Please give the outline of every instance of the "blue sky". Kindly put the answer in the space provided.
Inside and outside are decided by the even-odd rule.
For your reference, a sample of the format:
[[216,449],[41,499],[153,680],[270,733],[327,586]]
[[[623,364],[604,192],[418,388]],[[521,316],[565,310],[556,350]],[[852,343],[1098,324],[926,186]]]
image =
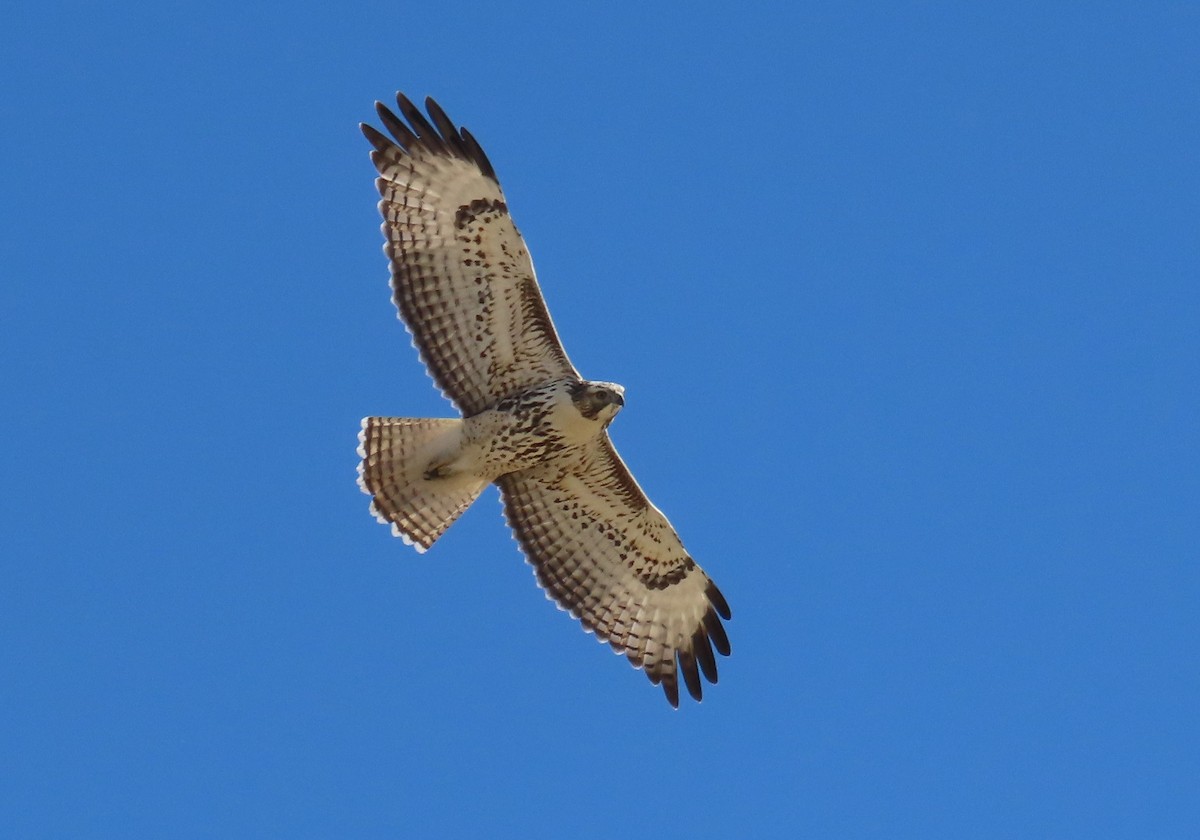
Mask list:
[[[229,4],[29,4],[9,10],[0,37],[2,359],[0,586],[0,833],[7,837],[637,837],[1184,838],[1200,823],[1200,157],[1200,14],[1194,4],[851,3],[707,4]],[[659,692],[544,599],[505,528],[493,490],[422,557],[374,523],[355,484],[355,437],[363,414],[448,415],[390,306],[368,149],[356,126],[396,90],[435,97],[479,138],[496,166],[569,353],[585,376],[624,383],[628,401],[612,432],[632,470],[730,600],[732,654],[703,702],[672,711]]]

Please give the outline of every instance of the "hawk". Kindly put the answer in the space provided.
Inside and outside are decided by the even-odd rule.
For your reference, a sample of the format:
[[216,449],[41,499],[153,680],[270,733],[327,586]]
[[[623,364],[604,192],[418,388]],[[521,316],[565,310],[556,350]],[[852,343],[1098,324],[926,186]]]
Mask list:
[[666,517],[650,502],[614,448],[606,429],[624,404],[624,389],[614,383],[584,380],[569,361],[545,306],[526,246],[511,217],[494,169],[475,137],[453,123],[433,99],[426,99],[427,118],[402,94],[396,94],[401,118],[377,101],[378,116],[391,138],[365,123],[360,127],[372,146],[394,302],[432,378],[463,415],[454,419],[364,418],[359,439],[359,483],[376,518],[419,552],[428,549],[491,482],[500,488],[507,520],[541,585],[558,604],[660,686],[673,707],[679,706],[679,673],[693,699],[702,699],[702,676],[717,683],[716,652],[727,656],[731,649],[721,620],[732,617],[724,596],[688,553]]

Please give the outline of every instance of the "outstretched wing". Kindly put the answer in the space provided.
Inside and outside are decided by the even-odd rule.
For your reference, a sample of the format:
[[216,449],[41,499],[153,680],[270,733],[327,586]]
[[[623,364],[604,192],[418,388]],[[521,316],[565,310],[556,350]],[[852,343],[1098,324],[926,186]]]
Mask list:
[[635,667],[644,668],[651,682],[661,685],[670,703],[679,706],[678,671],[682,672],[689,693],[698,701],[702,695],[700,672],[712,683],[718,682],[714,651],[728,656],[730,645],[720,619],[731,617],[728,605],[714,583],[690,557],[667,519],[645,496],[605,434],[590,444],[534,468],[503,476],[497,482],[502,491],[507,519],[544,589],[589,630],[627,656]]
[[377,102],[378,115],[394,141],[366,124],[361,129],[374,148],[372,159],[381,177],[377,179],[386,254],[391,262],[393,299],[433,379],[466,416],[474,414],[519,391],[554,379],[579,378],[561,345],[543,301],[523,239],[510,218],[495,172],[478,143],[465,128],[458,130],[432,98],[425,101],[432,123],[401,93],[396,100],[407,123]]

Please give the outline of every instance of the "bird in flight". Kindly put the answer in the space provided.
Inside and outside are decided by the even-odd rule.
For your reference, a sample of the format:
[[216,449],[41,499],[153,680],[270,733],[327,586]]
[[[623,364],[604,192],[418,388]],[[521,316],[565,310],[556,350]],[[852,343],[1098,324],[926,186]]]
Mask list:
[[359,486],[372,497],[371,513],[417,551],[427,550],[491,482],[500,488],[507,520],[541,585],[558,604],[660,686],[673,707],[679,704],[679,673],[692,698],[702,698],[701,674],[712,684],[718,680],[715,652],[727,656],[731,649],[721,620],[732,617],[724,596],[686,550],[667,518],[650,502],[614,448],[606,429],[624,404],[624,388],[610,382],[583,380],[567,357],[545,305],[524,240],[511,219],[496,173],[477,140],[464,128],[457,128],[433,99],[426,99],[427,118],[407,97],[397,93],[398,116],[381,103],[375,103],[379,118],[390,137],[365,123],[360,128],[372,146],[394,302],[432,378],[462,415],[455,418],[366,417],[359,436]]

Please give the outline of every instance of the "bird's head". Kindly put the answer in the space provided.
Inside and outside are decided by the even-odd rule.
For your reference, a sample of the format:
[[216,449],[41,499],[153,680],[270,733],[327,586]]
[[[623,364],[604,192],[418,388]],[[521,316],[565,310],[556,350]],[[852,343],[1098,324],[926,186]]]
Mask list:
[[596,420],[607,426],[624,404],[624,388],[614,383],[604,382],[585,382],[571,387],[572,401],[584,418]]

